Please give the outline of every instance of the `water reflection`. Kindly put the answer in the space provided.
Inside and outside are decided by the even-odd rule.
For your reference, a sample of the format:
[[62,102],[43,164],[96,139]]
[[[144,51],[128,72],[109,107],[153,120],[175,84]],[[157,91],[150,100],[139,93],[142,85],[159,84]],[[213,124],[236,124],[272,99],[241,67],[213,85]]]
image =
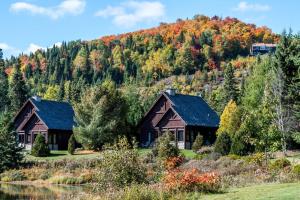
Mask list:
[[44,186],[20,185],[14,184],[0,184],[0,199],[3,200],[50,200],[69,199],[65,197],[75,196],[80,193],[86,192],[91,189],[90,188],[81,186],[60,186],[56,185]]

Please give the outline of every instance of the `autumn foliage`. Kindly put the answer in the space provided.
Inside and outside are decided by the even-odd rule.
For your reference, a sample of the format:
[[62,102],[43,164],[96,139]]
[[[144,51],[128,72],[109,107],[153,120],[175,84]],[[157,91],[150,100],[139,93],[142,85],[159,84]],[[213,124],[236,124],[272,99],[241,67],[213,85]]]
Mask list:
[[194,191],[211,192],[215,192],[219,190],[220,188],[220,175],[214,172],[208,173],[202,173],[198,170],[197,169],[193,169],[185,170],[176,169],[167,172],[163,179],[163,181],[165,185],[168,190]]

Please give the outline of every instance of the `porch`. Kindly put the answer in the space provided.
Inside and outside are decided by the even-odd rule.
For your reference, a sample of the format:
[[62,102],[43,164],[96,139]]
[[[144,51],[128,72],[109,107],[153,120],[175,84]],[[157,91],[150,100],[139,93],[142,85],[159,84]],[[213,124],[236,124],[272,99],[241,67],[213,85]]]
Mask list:
[[60,133],[62,132],[48,131],[31,131],[28,133],[23,132],[25,131],[19,131],[18,134],[18,138],[19,146],[24,148],[26,150],[31,150],[34,142],[38,134],[42,134],[45,138],[50,150],[65,150],[67,149],[68,141],[69,138],[72,133],[66,132]]
[[162,128],[161,130],[157,129],[158,133],[158,137],[159,136],[168,132],[173,136],[173,140],[172,143],[178,147],[180,149],[191,149],[194,142],[197,136],[197,135],[201,134],[203,137],[203,145],[211,145],[215,142],[216,136],[215,137],[216,128],[211,128],[195,126],[188,126],[184,127],[180,127]]

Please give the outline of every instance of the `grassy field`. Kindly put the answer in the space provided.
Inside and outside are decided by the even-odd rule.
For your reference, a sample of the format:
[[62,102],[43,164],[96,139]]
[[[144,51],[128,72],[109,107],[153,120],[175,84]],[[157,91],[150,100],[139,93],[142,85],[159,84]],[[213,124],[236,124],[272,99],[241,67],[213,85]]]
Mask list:
[[82,151],[78,152],[73,155],[68,154],[68,152],[66,151],[51,151],[51,155],[47,157],[36,157],[32,156],[27,152],[25,156],[25,160],[30,161],[50,161],[68,159],[91,159],[96,158],[100,156],[100,154],[99,152],[87,151]]
[[209,200],[264,200],[268,199],[285,200],[296,200],[300,199],[300,183],[290,183],[286,184],[265,184],[248,187],[239,188],[235,188],[229,189],[229,191],[222,194],[215,194],[202,196],[202,199]]
[[[26,152],[25,159],[28,161],[50,161],[68,159],[91,159],[99,157],[101,154],[101,152],[85,151],[81,151],[77,152],[73,155],[68,154],[68,152],[66,151],[51,151],[51,155],[47,157],[35,157],[30,155],[29,152]],[[192,150],[181,150],[181,152],[186,158],[191,159],[196,155]],[[152,151],[150,150],[152,149],[147,149],[143,148],[138,150],[140,155],[143,156]]]

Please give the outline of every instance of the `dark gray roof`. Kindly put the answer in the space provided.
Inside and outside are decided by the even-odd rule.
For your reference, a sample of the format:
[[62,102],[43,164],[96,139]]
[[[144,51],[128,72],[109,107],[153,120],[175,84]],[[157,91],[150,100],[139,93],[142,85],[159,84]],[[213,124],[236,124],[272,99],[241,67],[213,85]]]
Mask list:
[[195,126],[218,127],[220,119],[216,112],[200,97],[198,96],[185,95],[181,94],[169,95],[168,93],[164,93],[167,97],[168,98],[169,98],[173,105],[172,107],[185,122],[187,125],[194,126]]
[[49,129],[62,130],[71,130],[73,129],[74,121],[74,112],[72,107],[69,103],[65,102],[60,102],[47,100],[43,100],[37,101],[33,98],[30,98],[30,100],[34,105],[37,109],[36,113],[46,125]]

